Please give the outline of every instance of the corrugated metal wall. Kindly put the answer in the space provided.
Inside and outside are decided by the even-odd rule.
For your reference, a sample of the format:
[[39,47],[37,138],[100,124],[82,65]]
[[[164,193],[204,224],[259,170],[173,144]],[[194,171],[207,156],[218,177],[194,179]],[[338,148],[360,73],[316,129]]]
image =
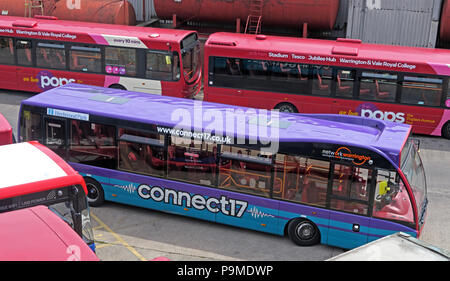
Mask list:
[[[151,19],[156,17],[156,12],[155,12],[153,0],[129,0],[127,1],[134,7],[136,15],[136,20],[141,22],[143,21],[147,21]],[[145,14],[144,11],[144,6],[145,8]]]
[[352,0],[340,0],[339,3],[339,8],[336,20],[335,27],[337,29],[342,29],[346,26],[348,18],[349,4],[349,2]]
[[348,13],[347,38],[361,39],[363,42],[410,46],[421,47],[435,47],[437,37],[442,0],[350,0]]

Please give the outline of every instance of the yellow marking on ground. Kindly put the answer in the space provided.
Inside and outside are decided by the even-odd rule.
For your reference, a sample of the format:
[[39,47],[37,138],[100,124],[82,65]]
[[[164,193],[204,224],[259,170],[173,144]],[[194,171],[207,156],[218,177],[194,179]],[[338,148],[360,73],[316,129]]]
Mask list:
[[142,261],[147,261],[147,259],[145,258],[132,247],[124,240],[123,240],[121,236],[116,233],[108,226],[96,216],[95,215],[91,213],[91,217],[98,222],[100,226],[101,226],[106,230],[112,234],[120,244],[127,248],[127,249],[139,259]]
[[113,244],[107,243],[103,243],[101,244],[96,244],[96,249],[99,249],[104,248],[109,246],[113,246]]

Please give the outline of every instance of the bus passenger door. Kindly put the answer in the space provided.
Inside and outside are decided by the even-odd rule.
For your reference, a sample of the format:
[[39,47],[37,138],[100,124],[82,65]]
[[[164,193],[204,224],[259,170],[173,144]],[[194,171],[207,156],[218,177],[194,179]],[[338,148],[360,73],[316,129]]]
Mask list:
[[45,127],[44,144],[55,152],[64,159],[66,159],[66,148],[65,150],[66,144],[66,121],[63,119],[57,118],[45,117]]
[[400,178],[399,174],[394,171],[379,169],[376,176],[375,187],[372,206],[372,218],[369,233],[368,243],[369,242],[400,231],[416,237],[416,232],[414,220],[414,213],[410,197],[403,182]]
[[369,209],[368,205],[369,199],[369,191],[372,183],[371,170],[354,166],[350,166],[339,164],[334,164],[331,173],[332,178],[328,187],[327,202],[330,208],[330,218],[327,244],[349,249],[361,246],[367,242],[370,224]]

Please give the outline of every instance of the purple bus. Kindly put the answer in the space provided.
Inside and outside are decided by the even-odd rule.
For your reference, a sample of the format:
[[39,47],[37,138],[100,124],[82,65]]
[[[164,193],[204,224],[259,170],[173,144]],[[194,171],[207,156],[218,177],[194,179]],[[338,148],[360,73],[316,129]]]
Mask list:
[[324,115],[306,115],[256,109],[82,85],[70,84],[41,93],[23,101],[21,106],[19,135],[20,141],[38,140],[55,151],[70,163],[85,179],[91,206],[100,206],[105,200],[127,204],[290,237],[295,244],[306,246],[321,243],[349,249],[399,231],[418,237],[424,225],[427,202],[426,180],[422,163],[415,143],[410,138],[412,126],[354,116]]

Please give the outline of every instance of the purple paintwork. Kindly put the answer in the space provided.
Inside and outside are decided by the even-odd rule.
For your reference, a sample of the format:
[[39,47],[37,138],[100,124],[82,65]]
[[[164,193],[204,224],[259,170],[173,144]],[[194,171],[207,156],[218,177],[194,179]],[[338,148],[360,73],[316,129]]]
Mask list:
[[[224,129],[219,135],[232,136],[238,136],[238,132],[257,140],[287,142],[309,142],[338,143],[344,146],[349,145],[382,151],[397,165],[400,152],[411,129],[410,125],[372,119],[356,116],[350,116],[326,114],[309,115],[282,113],[242,107],[163,96],[76,84],[70,84],[41,93],[23,101],[23,104],[44,106],[59,109],[132,121],[156,124],[170,128],[180,125],[182,120],[187,121],[186,129],[198,132],[204,132],[206,128],[218,128],[221,124]],[[254,123],[250,125],[253,120],[261,120],[261,116],[280,121],[276,134],[271,132],[269,127]],[[102,95],[127,102],[118,103],[100,101],[91,99]],[[234,124],[227,124],[227,120],[234,120]],[[251,126],[258,129],[255,134]],[[189,119],[181,119],[187,115]]]

